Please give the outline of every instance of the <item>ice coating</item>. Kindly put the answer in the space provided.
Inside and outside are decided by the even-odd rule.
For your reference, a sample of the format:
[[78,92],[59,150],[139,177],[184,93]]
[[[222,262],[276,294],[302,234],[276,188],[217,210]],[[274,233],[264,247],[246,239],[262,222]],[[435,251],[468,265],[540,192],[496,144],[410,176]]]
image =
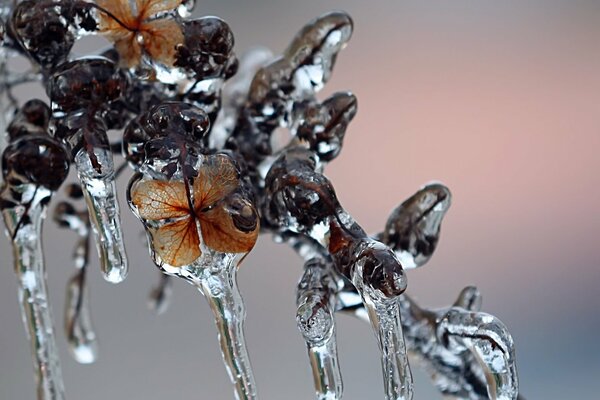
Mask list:
[[14,268],[18,283],[19,302],[34,361],[38,400],[64,400],[64,388],[58,352],[55,340],[51,309],[49,303],[41,235],[41,229],[47,206],[53,193],[66,178],[69,167],[67,152],[61,145],[43,133],[33,131],[28,134],[11,136],[9,144],[2,154],[2,170],[4,181],[0,194],[0,206],[6,227],[6,232],[13,245]]
[[[495,317],[481,312],[481,295],[476,287],[466,287],[460,293],[451,309],[430,310],[419,307],[406,293],[398,297],[403,329],[408,349],[431,375],[434,383],[443,394],[452,397],[479,400],[494,398],[514,399],[521,398],[518,393],[518,382],[513,341],[505,326]],[[431,184],[424,187],[395,210],[389,218],[384,233],[376,235],[394,249],[399,258],[404,254],[404,260],[415,260],[415,266],[421,266],[429,260],[437,242],[441,221],[449,205],[449,191],[441,184]],[[370,309],[359,302],[354,288],[347,287],[338,293],[339,305],[342,311],[349,312],[368,322]]]
[[54,112],[54,134],[64,142],[71,150],[79,179],[87,205],[96,245],[104,278],[111,283],[118,283],[124,280],[128,272],[128,264],[123,241],[117,196],[112,155],[108,142],[107,127],[102,117],[111,101],[119,99],[125,92],[128,82],[126,75],[117,69],[113,62],[103,56],[71,61],[60,66],[50,78],[47,87],[48,94],[56,108]]
[[329,79],[338,53],[345,45],[351,36],[353,24],[351,18],[343,12],[334,12],[324,15],[308,23],[297,35],[283,54],[258,70],[251,82],[246,101],[239,115],[236,125],[226,143],[226,148],[239,152],[249,165],[250,173],[256,185],[263,185],[257,174],[258,167],[265,159],[273,154],[272,137],[277,128],[291,128],[293,124],[292,116],[298,112],[293,109],[298,106],[302,107],[304,101],[314,101],[314,96]]
[[343,391],[343,384],[338,360],[334,316],[337,286],[336,282],[331,275],[331,268],[323,258],[312,258],[305,263],[303,275],[298,285],[297,294],[297,325],[306,342],[313,376],[317,399],[324,400],[341,399]]
[[[91,228],[87,212],[78,211],[68,202],[64,201],[58,204],[54,211],[54,219],[59,225],[70,229],[77,233],[78,237],[73,253],[73,260],[77,271],[67,281],[64,320],[64,329],[71,354],[76,361],[82,364],[89,364],[95,362],[98,356],[98,347],[97,338],[92,322],[89,301],[88,287],[86,279],[89,261],[90,239]],[[75,191],[83,195],[82,188],[76,185]]]
[[391,249],[381,243],[369,238],[364,231],[340,205],[330,181],[319,172],[319,157],[312,151],[300,145],[287,149],[273,165],[266,177],[266,191],[272,200],[262,213],[271,225],[308,236],[328,251],[332,258],[335,270],[351,282],[360,294],[367,309],[381,350],[385,392],[388,399],[412,399],[412,378],[405,349],[400,318],[398,298],[406,288],[406,279],[400,263]]

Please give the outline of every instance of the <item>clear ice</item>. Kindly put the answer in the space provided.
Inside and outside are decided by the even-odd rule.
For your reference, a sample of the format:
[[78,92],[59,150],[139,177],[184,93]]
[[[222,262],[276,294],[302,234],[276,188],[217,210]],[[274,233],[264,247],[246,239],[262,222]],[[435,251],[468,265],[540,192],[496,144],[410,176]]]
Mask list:
[[[343,386],[336,342],[335,312],[350,313],[371,324],[379,348],[386,399],[411,400],[414,394],[408,353],[429,373],[435,386],[447,398],[516,400],[519,396],[514,345],[507,328],[494,316],[481,312],[481,295],[475,287],[465,287],[452,306],[433,310],[420,307],[408,294],[405,271],[427,264],[438,245],[442,221],[451,204],[450,190],[438,182],[426,185],[392,211],[382,231],[369,236],[339,202],[333,185],[322,171],[341,153],[347,128],[357,112],[357,98],[350,92],[335,92],[323,100],[316,97],[330,79],[339,53],[352,37],[353,21],[345,12],[330,12],[304,25],[280,56],[256,47],[238,59],[234,51],[234,36],[228,24],[218,17],[189,18],[196,1],[188,0],[170,2],[115,0],[51,0],[4,2],[0,3],[0,148],[3,154],[3,182],[0,207],[13,244],[21,307],[34,354],[39,400],[62,400],[64,393],[46,291],[40,229],[47,204],[67,176],[70,161],[74,163],[80,184],[67,187],[70,200],[85,199],[86,210],[76,209],[69,200],[56,205],[54,221],[78,233],[73,259],[77,270],[67,283],[64,327],[71,353],[79,363],[92,363],[97,357],[97,339],[92,325],[86,280],[92,231],[105,279],[116,284],[124,279],[128,270],[114,179],[124,168],[114,169],[113,154],[122,153],[134,173],[127,190],[129,206],[146,230],[150,255],[162,274],[149,296],[150,308],[159,313],[166,311],[172,291],[171,276],[179,276],[193,285],[207,298],[215,318],[223,359],[239,400],[256,399],[256,387],[244,339],[245,308],[236,283],[236,269],[256,243],[258,233],[266,233],[291,246],[305,263],[296,293],[298,328],[306,344],[317,400],[342,399]],[[74,59],[70,51],[81,36],[102,34],[114,44],[100,55]],[[31,100],[19,107],[11,88],[31,80],[43,83],[53,108],[38,100]],[[25,56],[33,65],[28,71],[9,71],[7,59],[17,55]],[[109,143],[108,130],[123,133],[117,141]]]
[[102,166],[102,171],[98,172],[93,166],[88,153],[82,150],[75,157],[75,163],[89,212],[92,229],[96,240],[96,246],[100,260],[101,269],[106,280],[113,283],[119,283],[126,278],[128,271],[128,265],[122,236],[122,232],[119,214],[119,207],[116,195],[116,187],[112,157],[108,149],[95,149],[93,153]]
[[325,260],[317,257],[309,260],[305,263],[303,275],[298,285],[297,294],[297,303],[298,307],[296,316],[298,327],[307,345],[310,364],[313,368],[313,376],[317,399],[322,400],[333,400],[342,398],[343,385],[337,353],[334,312],[335,312],[337,283],[331,273]]
[[54,334],[52,314],[48,300],[48,294],[41,238],[42,222],[45,216],[46,205],[52,194],[50,190],[31,184],[23,184],[16,188],[5,186],[0,195],[3,201],[13,201],[13,191],[18,192],[21,198],[21,203],[13,207],[3,208],[3,215],[7,229],[7,233],[13,244],[14,268],[17,276],[19,300],[23,317],[33,356],[37,387],[37,400],[64,400],[65,395],[59,356]]

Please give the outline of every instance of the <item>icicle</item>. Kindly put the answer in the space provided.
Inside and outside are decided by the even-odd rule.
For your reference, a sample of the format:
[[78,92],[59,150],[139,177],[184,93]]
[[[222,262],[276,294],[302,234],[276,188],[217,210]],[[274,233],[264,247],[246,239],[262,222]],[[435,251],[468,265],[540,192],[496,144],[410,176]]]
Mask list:
[[[67,282],[64,321],[64,328],[70,352],[74,359],[81,364],[89,364],[97,361],[98,351],[97,339],[92,322],[89,303],[89,297],[86,277],[89,263],[90,231],[89,217],[87,212],[76,212],[71,203],[63,202],[56,206],[53,219],[62,226],[67,227],[77,233],[79,237],[74,249],[73,258],[75,266],[77,270]],[[81,188],[76,184],[79,193]]]
[[353,253],[354,256],[352,282],[361,296],[379,345],[384,379],[384,391],[387,400],[409,400],[413,398],[412,375],[409,366],[402,328],[398,295],[406,289],[406,280],[405,275],[401,273],[401,269],[394,271],[393,265],[400,265],[394,258],[386,247],[376,242],[359,245]]
[[71,150],[87,206],[104,277],[109,282],[118,283],[125,279],[128,271],[128,265],[123,240],[117,199],[113,160],[108,140],[106,123],[101,117],[111,102],[120,99],[128,86],[127,76],[109,59],[102,57],[92,57],[68,62],[61,65],[48,80],[47,92],[55,107],[54,114],[55,136],[61,139]]
[[2,155],[2,161],[4,184],[0,193],[0,207],[7,228],[6,232],[13,245],[14,267],[18,279],[19,297],[22,313],[33,356],[37,387],[37,400],[64,400],[64,390],[60,362],[55,341],[51,310],[49,305],[41,235],[42,223],[45,216],[46,207],[51,197],[67,176],[69,167],[67,151],[50,137],[39,134],[31,134],[23,136],[11,136],[11,142]]
[[297,321],[298,327],[306,342],[313,376],[317,399],[322,400],[329,400],[342,399],[343,385],[337,353],[334,313],[335,307],[335,293],[337,286],[327,270],[329,266],[323,259],[315,258],[308,261],[305,265],[305,271],[298,285],[297,294]]
[[[65,397],[58,351],[55,340],[51,311],[49,305],[45,271],[41,241],[41,228],[45,210],[45,204],[51,195],[51,191],[32,185],[21,188],[23,199],[27,205],[3,210],[3,215],[9,232],[12,236],[15,271],[17,275],[19,287],[19,300],[24,321],[31,344],[31,349],[34,356],[34,367],[36,374],[38,400],[61,400]],[[26,217],[28,222],[19,224]]]
[[75,163],[88,209],[92,228],[96,238],[96,245],[100,260],[100,266],[106,280],[113,283],[118,283],[124,280],[128,272],[128,267],[122,235],[121,225],[119,215],[119,206],[116,197],[116,183],[114,179],[114,168],[110,149],[94,149],[94,156],[102,166],[103,172],[99,173],[93,166],[88,153],[81,150],[75,157]]
[[194,277],[195,284],[207,299],[215,317],[219,340],[224,362],[231,381],[234,385],[236,398],[240,400],[249,400],[256,399],[256,385],[252,371],[246,346],[243,326],[246,314],[244,303],[239,292],[235,276],[236,266],[236,257],[225,254],[221,255],[215,254],[200,260],[198,265],[192,267],[192,269],[200,267],[198,280]]

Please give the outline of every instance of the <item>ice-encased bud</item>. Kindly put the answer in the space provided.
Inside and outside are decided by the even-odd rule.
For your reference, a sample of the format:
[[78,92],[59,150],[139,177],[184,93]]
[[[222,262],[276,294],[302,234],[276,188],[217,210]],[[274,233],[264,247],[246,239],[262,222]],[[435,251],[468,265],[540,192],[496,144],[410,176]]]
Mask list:
[[64,9],[59,2],[48,0],[37,1],[33,0],[26,0],[18,3],[12,13],[9,24],[11,34],[25,51],[44,68],[50,69],[66,60],[75,42],[75,34],[67,19],[62,15]]
[[338,53],[349,39],[352,31],[352,21],[347,14],[340,12],[333,12],[316,19],[308,24],[300,31],[282,56],[278,57],[257,71],[250,85],[245,106],[238,116],[236,126],[226,143],[226,148],[239,152],[248,161],[252,179],[261,187],[263,174],[256,173],[260,164],[274,152],[271,138],[278,128],[292,128],[293,123],[294,107],[301,105],[305,101],[314,101],[315,95],[329,79]]
[[62,64],[52,75],[47,82],[47,92],[55,106],[54,135],[70,147],[90,216],[91,226],[94,233],[102,271],[105,279],[113,283],[121,282],[128,274],[128,266],[123,239],[117,199],[112,155],[108,140],[106,123],[102,115],[108,110],[110,103],[121,98],[127,89],[129,77],[112,61],[103,57],[91,57],[72,61]]
[[[187,162],[186,153],[194,153],[197,157],[196,150],[200,149],[210,126],[209,118],[203,110],[183,102],[163,102],[131,121],[126,128],[123,137],[123,147],[124,155],[130,163],[139,168],[146,160],[148,166],[157,166],[156,172],[164,173],[168,178],[184,165],[179,165]],[[188,170],[189,176],[195,176],[195,174]]]
[[313,93],[321,89],[330,78],[336,59],[337,55],[350,39],[353,29],[353,22],[349,15],[343,12],[332,12],[317,18],[306,25],[296,36],[284,53],[284,57],[288,60],[294,70],[293,80],[297,91]]
[[96,112],[106,109],[110,103],[122,97],[126,92],[129,82],[128,75],[112,61],[105,57],[96,56],[92,57],[77,59],[60,65],[49,78],[46,91],[52,102],[56,104],[62,112],[72,112],[76,110],[89,109]]
[[395,209],[389,217],[384,231],[378,235],[379,239],[391,247],[395,251],[405,268],[414,268],[424,265],[430,258],[436,248],[439,239],[441,223],[451,204],[451,193],[443,184],[430,184],[425,186]]
[[275,226],[279,226],[296,232],[308,234],[315,226],[326,222],[328,218],[335,214],[336,210],[339,206],[333,185],[324,175],[314,172],[318,165],[318,159],[314,153],[302,147],[295,147],[286,151],[274,162],[265,179],[265,187],[269,202],[263,213],[263,217]]
[[204,17],[197,19],[184,21],[182,25],[185,39],[183,44],[178,45],[175,65],[190,71],[194,73],[194,78],[199,81],[207,79],[221,78],[225,79],[231,76],[231,65],[236,61],[233,53],[234,39],[232,31],[226,22],[216,17]]
[[43,101],[36,99],[32,99],[23,104],[17,111],[17,112],[8,126],[7,131],[10,139],[13,140],[21,136],[32,134],[37,134],[46,135],[48,131],[48,126],[51,115],[50,107]]
[[68,154],[63,146],[51,138],[38,135],[30,136],[22,136],[10,143],[5,150],[2,157],[2,169],[4,180],[8,185],[32,184],[44,187],[55,192],[65,180],[69,169],[69,158]]
[[306,262],[304,268],[304,273],[298,284],[297,291],[297,303],[298,307],[297,316],[297,321],[298,327],[305,339],[313,345],[319,345],[330,338],[334,329],[333,310],[331,302],[337,286],[327,269],[327,265],[322,259],[316,258]]
[[339,155],[342,148],[344,138],[347,127],[356,114],[357,108],[357,99],[353,94],[345,92],[340,92],[331,96],[322,103],[314,103],[307,106],[302,112],[297,126],[294,130],[297,138],[306,142],[311,150],[315,152],[323,162],[329,162]]

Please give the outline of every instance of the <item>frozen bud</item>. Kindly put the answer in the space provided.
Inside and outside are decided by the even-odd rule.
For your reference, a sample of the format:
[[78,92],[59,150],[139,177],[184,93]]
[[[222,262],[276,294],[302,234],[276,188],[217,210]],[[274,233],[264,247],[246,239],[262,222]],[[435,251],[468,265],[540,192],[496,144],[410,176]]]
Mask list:
[[24,136],[9,144],[5,150],[2,157],[2,170],[5,181],[12,185],[29,183],[44,187],[52,191],[56,191],[65,180],[69,170],[69,155],[63,146],[50,137],[38,136]]
[[336,93],[320,104],[311,104],[304,111],[296,131],[296,136],[301,139],[307,142],[311,149],[317,153],[322,161],[332,161],[341,151],[346,130],[349,124],[356,114],[357,108],[357,99],[352,93]]
[[439,239],[441,223],[451,203],[451,195],[449,189],[440,184],[429,184],[405,201],[392,212],[386,224],[385,230],[380,236],[381,241],[392,247],[406,268],[413,268],[421,266],[429,260],[435,249]]
[[7,129],[10,139],[14,140],[15,139],[22,136],[32,134],[39,134],[46,135],[48,131],[48,125],[51,115],[51,111],[48,105],[42,101],[37,99],[33,99],[28,101],[20,108],[8,127]]
[[183,22],[183,29],[185,38],[184,43],[178,46],[175,65],[194,72],[196,80],[201,80],[225,77],[232,66],[237,64],[233,53],[234,39],[233,34],[226,22],[219,18],[215,17],[206,17],[202,18]]
[[26,0],[17,4],[11,16],[10,23],[10,28],[11,33],[27,53],[44,68],[51,68],[66,60],[75,42],[75,35],[67,19],[61,14],[65,11],[60,5],[49,0],[40,1]]
[[112,61],[103,57],[93,57],[74,60],[60,65],[48,80],[47,93],[51,100],[59,106],[61,110],[68,112],[85,108],[94,107],[100,109],[106,108],[109,103],[120,98],[125,94],[128,84],[128,76]]

